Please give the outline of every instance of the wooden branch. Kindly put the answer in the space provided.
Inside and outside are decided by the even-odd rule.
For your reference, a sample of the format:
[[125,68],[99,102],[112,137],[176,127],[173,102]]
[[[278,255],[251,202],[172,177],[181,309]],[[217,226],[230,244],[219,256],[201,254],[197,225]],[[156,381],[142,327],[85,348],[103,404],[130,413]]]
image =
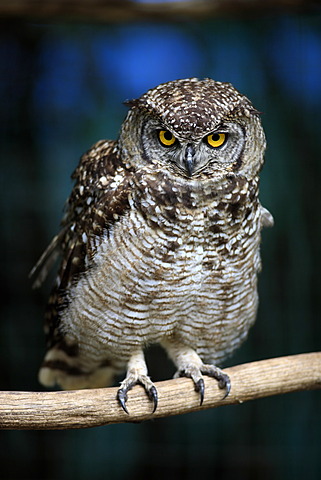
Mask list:
[[235,404],[274,395],[321,388],[321,352],[269,359],[237,366],[223,370],[231,377],[231,392],[226,399],[222,400],[224,392],[218,388],[216,380],[205,376],[205,398],[203,406],[199,406],[199,395],[195,392],[190,379],[182,378],[156,383],[159,397],[159,404],[156,412],[152,414],[152,405],[141,386],[136,386],[130,391],[127,404],[130,415],[126,414],[117,403],[116,398],[117,388],[91,389],[85,390],[50,392],[0,392],[0,429],[64,429],[92,427],[115,423],[133,422],[187,413],[225,405]]
[[127,0],[8,0],[0,3],[0,17],[16,19],[36,19],[44,21],[70,21],[93,22],[113,22],[139,20],[172,20],[216,17],[222,15],[234,15],[265,14],[270,11],[284,10],[289,12],[308,11],[317,5],[317,0],[271,0],[263,2],[259,0],[173,0],[169,2],[158,1],[142,2]]

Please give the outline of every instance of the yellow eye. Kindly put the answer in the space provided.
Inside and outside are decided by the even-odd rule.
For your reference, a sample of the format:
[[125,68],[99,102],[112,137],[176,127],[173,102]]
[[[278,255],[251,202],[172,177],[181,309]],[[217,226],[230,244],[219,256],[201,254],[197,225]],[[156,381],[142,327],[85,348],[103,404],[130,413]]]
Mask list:
[[163,146],[165,146],[169,147],[175,144],[176,140],[177,141],[175,137],[170,131],[166,130],[161,130],[158,132],[158,136],[159,140]]
[[221,146],[225,143],[227,138],[227,134],[223,133],[211,133],[213,134],[209,134],[206,138],[208,145],[214,148],[217,148]]

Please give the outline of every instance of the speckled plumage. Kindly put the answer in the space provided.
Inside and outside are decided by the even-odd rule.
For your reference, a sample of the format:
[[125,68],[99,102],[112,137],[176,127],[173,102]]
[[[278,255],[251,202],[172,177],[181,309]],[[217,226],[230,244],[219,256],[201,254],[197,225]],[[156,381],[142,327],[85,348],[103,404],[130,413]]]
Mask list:
[[[213,375],[223,388],[229,380],[215,365],[235,350],[245,338],[256,317],[257,305],[257,275],[260,269],[260,233],[263,226],[272,224],[272,217],[260,204],[258,197],[259,172],[263,164],[265,140],[258,113],[247,98],[240,94],[229,84],[192,78],[160,85],[129,104],[131,108],[123,125],[118,142],[100,141],[83,156],[74,174],[75,186],[68,201],[61,231],[46,251],[36,269],[41,271],[40,280],[44,278],[58,250],[62,253],[62,261],[46,314],[48,350],[40,372],[40,381],[46,385],[58,384],[63,388],[83,388],[111,385],[115,374],[127,369],[127,375],[121,386],[119,398],[124,408],[127,391],[136,383],[141,383],[156,404],[156,391],[148,376],[143,354],[144,347],[152,343],[160,343],[177,366],[178,374],[190,376],[203,396],[202,374]],[[207,136],[214,132],[224,134],[225,143],[217,148],[208,147]],[[162,146],[157,135],[160,130],[168,132],[176,138],[173,146]]]

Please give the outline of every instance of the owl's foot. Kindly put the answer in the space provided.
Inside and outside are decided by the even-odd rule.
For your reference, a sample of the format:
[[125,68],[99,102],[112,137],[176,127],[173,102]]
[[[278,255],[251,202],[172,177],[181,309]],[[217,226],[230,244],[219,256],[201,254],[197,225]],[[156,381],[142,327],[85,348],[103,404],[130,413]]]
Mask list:
[[179,369],[175,375],[175,377],[187,377],[193,380],[196,392],[199,392],[200,396],[200,405],[202,405],[204,400],[205,388],[204,380],[202,375],[206,375],[214,378],[218,381],[218,385],[220,389],[225,389],[224,399],[229,395],[231,387],[230,377],[226,374],[219,368],[213,365],[202,364],[199,368],[193,365],[189,365],[181,369]]
[[211,376],[217,380],[219,388],[227,390],[225,392],[224,398],[228,397],[231,387],[230,378],[220,369],[214,365],[209,364],[209,365],[203,363],[201,359],[194,349],[172,339],[167,338],[162,341],[162,344],[176,365],[178,370],[174,377],[187,377],[192,379],[194,383],[195,389],[200,395],[200,403],[202,406],[204,399],[205,386],[204,382],[203,375]]
[[130,375],[122,382],[117,394],[117,398],[121,406],[126,413],[129,414],[126,404],[127,400],[127,392],[131,389],[136,385],[142,385],[146,391],[148,398],[154,403],[153,413],[156,411],[158,403],[158,396],[156,388],[148,376],[140,375],[138,377],[135,375]]
[[148,397],[154,404],[153,410],[152,414],[156,411],[158,403],[158,397],[157,390],[153,383],[147,374],[147,368],[142,350],[132,355],[132,356],[128,364],[128,368],[126,378],[122,381],[119,389],[117,393],[117,399],[125,412],[129,414],[126,404],[127,400],[127,395],[128,391],[136,385],[142,385]]

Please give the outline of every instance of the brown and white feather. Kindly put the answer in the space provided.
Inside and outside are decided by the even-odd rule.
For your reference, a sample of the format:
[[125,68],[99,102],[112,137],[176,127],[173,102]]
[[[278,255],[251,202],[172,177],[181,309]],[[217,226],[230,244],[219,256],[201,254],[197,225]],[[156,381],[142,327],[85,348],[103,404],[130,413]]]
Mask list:
[[[261,205],[258,198],[259,175],[263,162],[265,139],[258,113],[247,98],[237,92],[231,85],[209,80],[186,79],[158,86],[130,104],[131,108],[117,142],[100,141],[83,156],[74,174],[75,186],[68,201],[60,235],[55,238],[53,252],[62,252],[62,261],[46,314],[48,351],[40,372],[40,381],[46,385],[58,384],[64,388],[95,387],[110,384],[115,374],[125,370],[137,353],[153,342],[163,345],[180,370],[186,355],[213,364],[220,363],[242,343],[255,320],[258,302],[257,275],[261,268],[259,248],[261,228],[272,224],[272,216]],[[235,146],[235,159],[230,162],[213,160],[190,176],[159,151],[154,140],[149,144],[149,124],[162,127],[174,132],[183,148],[184,142],[190,142],[203,148],[202,138],[220,126],[232,129],[242,140],[242,146]]]

